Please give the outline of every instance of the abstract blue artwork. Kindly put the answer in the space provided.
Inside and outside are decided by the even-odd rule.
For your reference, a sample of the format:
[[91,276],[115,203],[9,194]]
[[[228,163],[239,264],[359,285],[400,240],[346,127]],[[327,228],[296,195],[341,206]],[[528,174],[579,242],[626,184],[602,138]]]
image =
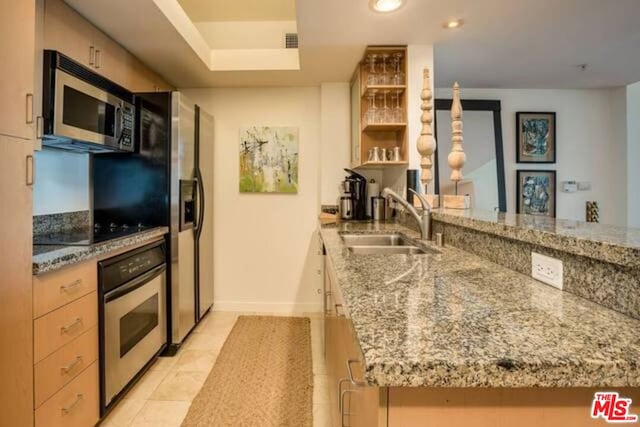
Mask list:
[[519,112],[517,115],[517,162],[522,163],[555,163],[555,158],[556,145],[555,136],[555,113],[527,113]]
[[519,170],[517,173],[518,186],[517,191],[518,205],[517,213],[530,215],[549,216],[555,217],[555,207],[556,199],[555,192],[556,180],[555,171],[533,171]]

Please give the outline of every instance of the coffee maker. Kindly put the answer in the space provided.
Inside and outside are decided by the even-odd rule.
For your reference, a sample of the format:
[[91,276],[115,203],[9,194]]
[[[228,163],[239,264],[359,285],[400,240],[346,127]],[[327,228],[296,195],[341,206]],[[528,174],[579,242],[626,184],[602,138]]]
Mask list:
[[366,208],[366,196],[367,180],[365,177],[350,169],[343,169],[349,174],[343,182],[343,194],[340,199],[340,211],[341,219],[350,220],[363,220],[367,219]]

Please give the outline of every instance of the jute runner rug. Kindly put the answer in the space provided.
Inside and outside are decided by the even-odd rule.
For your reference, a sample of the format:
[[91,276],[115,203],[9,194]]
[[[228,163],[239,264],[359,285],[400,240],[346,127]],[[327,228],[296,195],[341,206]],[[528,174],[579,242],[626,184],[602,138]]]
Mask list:
[[310,329],[310,319],[300,317],[240,316],[223,346],[214,366],[198,395],[194,400],[183,423],[182,427],[229,426],[283,426],[312,427],[313,374]]

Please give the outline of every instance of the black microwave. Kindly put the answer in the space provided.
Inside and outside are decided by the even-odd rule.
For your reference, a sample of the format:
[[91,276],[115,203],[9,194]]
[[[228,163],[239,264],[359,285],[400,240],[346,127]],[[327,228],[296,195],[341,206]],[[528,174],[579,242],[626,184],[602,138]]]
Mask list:
[[43,145],[70,150],[96,153],[107,152],[133,152],[135,147],[135,116],[134,95],[117,84],[86,68],[57,51],[44,50],[43,113]]

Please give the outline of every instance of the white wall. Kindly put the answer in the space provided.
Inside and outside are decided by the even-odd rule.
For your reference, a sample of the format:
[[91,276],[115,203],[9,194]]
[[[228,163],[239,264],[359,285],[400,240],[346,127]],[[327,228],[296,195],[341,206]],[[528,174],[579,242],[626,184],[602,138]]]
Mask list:
[[628,186],[627,190],[628,204],[627,217],[628,215],[628,226],[633,227],[640,228],[640,191],[638,187],[640,184],[640,82],[627,86],[626,94],[627,132],[627,174]]
[[89,166],[89,155],[44,148],[43,150],[35,153],[35,180],[33,198],[33,215],[40,215],[88,210],[90,205],[89,196],[89,182],[88,178]]
[[[185,94],[215,117],[214,200],[214,257],[215,309],[222,310],[285,312],[318,311],[322,308],[321,277],[318,273],[321,264],[316,233],[320,196],[320,89],[316,87],[300,88],[196,89],[184,90]],[[294,195],[260,194],[240,194],[238,189],[239,169],[239,128],[246,125],[299,126],[299,193]]]
[[[589,90],[486,89],[467,89],[463,87],[460,92],[463,99],[493,99],[502,101],[502,123],[506,178],[507,208],[509,212],[515,212],[516,200],[516,169],[533,169],[556,170],[558,185],[567,180],[591,181],[592,190],[572,193],[557,192],[557,217],[585,221],[585,202],[590,199],[600,203],[600,219],[602,223],[626,225],[626,153],[624,141],[620,138],[620,123],[616,120],[620,92],[613,89]],[[557,115],[557,164],[516,164],[516,111],[555,111]],[[438,98],[451,97],[451,89],[437,89]],[[446,141],[439,146],[450,150],[450,142]]]
[[348,82],[342,83],[323,83],[320,88],[321,101],[320,108],[321,145],[320,150],[321,157],[320,182],[321,204],[335,205],[340,194],[339,185],[346,175],[344,169],[350,165],[350,87]]

